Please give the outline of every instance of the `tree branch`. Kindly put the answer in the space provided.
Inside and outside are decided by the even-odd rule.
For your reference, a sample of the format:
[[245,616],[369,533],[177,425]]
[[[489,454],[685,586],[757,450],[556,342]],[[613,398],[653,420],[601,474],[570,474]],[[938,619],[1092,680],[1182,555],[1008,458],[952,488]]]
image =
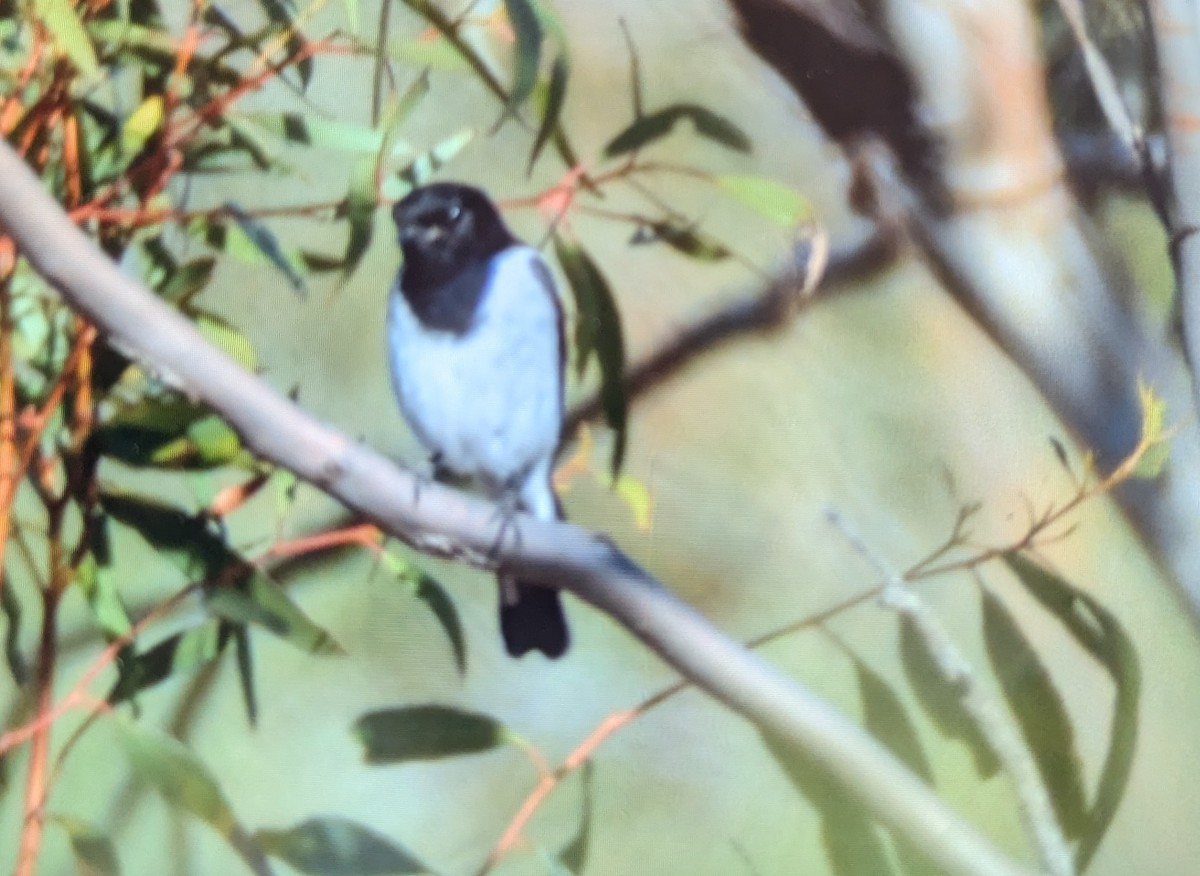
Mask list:
[[[203,340],[193,325],[110,262],[66,216],[10,147],[0,146],[0,221],[33,266],[75,307],[143,363],[225,417],[254,452],[290,470],[410,544],[436,554],[464,557],[480,564],[495,548],[497,523],[494,506],[437,484],[423,483],[376,452],[320,422]],[[924,851],[944,872],[966,876],[1015,876],[1032,872],[1004,856],[864,730],[740,644],[728,638],[603,538],[569,524],[536,521],[524,515],[519,518],[520,538],[506,538],[496,551],[501,567],[522,577],[565,588],[618,621],[685,677],[771,734],[788,740],[825,769],[885,825]]]

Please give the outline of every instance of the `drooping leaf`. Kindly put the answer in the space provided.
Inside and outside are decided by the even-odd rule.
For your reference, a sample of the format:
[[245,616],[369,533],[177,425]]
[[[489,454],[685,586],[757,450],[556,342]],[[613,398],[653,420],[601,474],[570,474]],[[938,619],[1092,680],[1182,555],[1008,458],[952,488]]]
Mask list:
[[256,841],[268,855],[280,858],[300,872],[320,876],[383,876],[389,874],[428,873],[429,869],[405,849],[384,836],[354,822],[338,817],[316,817],[284,830],[260,830],[255,835]]
[[382,189],[383,196],[390,200],[399,199],[417,187],[425,184],[430,181],[435,173],[447,164],[475,138],[474,129],[462,129],[436,144],[432,147],[416,156],[397,173],[385,179]]
[[239,683],[248,720],[252,727],[256,726],[257,722],[258,709],[254,673],[252,645],[248,630],[244,625],[235,625],[232,629]]
[[1132,641],[1116,617],[1093,597],[1019,553],[1009,553],[1004,556],[1005,562],[1031,595],[1057,619],[1080,645],[1095,658],[1111,677],[1116,688],[1108,748],[1094,801],[1076,851],[1076,870],[1082,873],[1090,863],[1113,818],[1126,790],[1131,772],[1138,734],[1141,678],[1140,662]]
[[591,759],[584,761],[581,769],[582,801],[579,825],[574,836],[558,853],[557,859],[560,864],[576,876],[581,876],[586,866],[590,843],[594,804],[592,783],[594,767]]
[[450,642],[459,674],[464,674],[466,669],[466,646],[464,634],[456,608],[443,587],[419,566],[406,558],[386,550],[380,555],[383,563],[396,578],[412,587],[414,595],[427,605],[441,625]]
[[376,177],[376,156],[362,156],[352,165],[346,202],[347,206],[346,213],[349,228],[349,232],[343,258],[343,276],[346,280],[352,275],[370,244],[373,234],[374,218],[378,201]]
[[808,199],[795,190],[767,177],[752,175],[722,175],[713,177],[713,181],[722,189],[746,206],[768,219],[784,227],[793,227],[811,216],[812,207]]
[[6,662],[13,680],[18,687],[24,687],[29,677],[29,667],[20,649],[20,626],[22,613],[20,604],[7,577],[3,575],[0,579],[0,608],[5,620],[4,650]]
[[345,654],[344,650],[329,633],[310,619],[287,595],[262,572],[248,566],[243,580],[210,589],[207,594],[207,607],[214,614],[237,624],[254,624],[260,626],[296,647],[313,655],[338,656]]
[[530,0],[504,0],[505,9],[514,34],[513,84],[509,91],[508,100],[504,113],[504,118],[512,116],[532,94],[538,79],[544,35],[542,23]]
[[703,106],[687,103],[679,103],[637,118],[626,128],[617,134],[606,146],[604,150],[606,157],[612,158],[644,147],[668,135],[681,120],[686,119],[692,122],[698,135],[736,151],[749,152],[751,148],[750,140],[734,123]]
[[119,876],[120,868],[115,848],[109,836],[93,825],[73,816],[59,814],[51,816],[51,821],[59,825],[67,834],[70,842],[78,876]]
[[178,740],[159,731],[141,727],[129,727],[120,735],[134,773],[138,778],[155,788],[169,804],[203,821],[228,838],[235,830],[236,822],[231,808],[215,779],[195,754]]
[[1082,773],[1072,727],[1061,698],[1035,649],[1002,602],[988,590],[983,589],[983,623],[984,639],[990,662],[1049,792],[1061,827],[1069,838],[1079,837],[1087,823],[1087,806],[1082,784]]
[[627,432],[627,399],[624,382],[625,354],[623,334],[615,299],[605,277],[593,260],[581,246],[556,234],[554,238],[556,254],[575,299],[579,322],[577,326],[577,350],[583,359],[593,350],[601,367],[601,398],[606,421],[614,433],[614,446],[610,466],[613,476],[619,475],[625,452]]
[[731,251],[721,243],[710,236],[703,234],[690,225],[673,219],[667,219],[640,227],[630,243],[641,244],[656,242],[663,242],[673,249],[691,258],[704,261],[717,261],[725,259],[731,255]]
[[59,50],[68,58],[85,80],[89,80],[98,75],[100,70],[95,51],[88,34],[71,0],[36,0],[32,5],[34,13],[49,32]]
[[915,773],[929,783],[933,782],[932,769],[915,729],[902,702],[890,685],[883,678],[860,659],[854,657],[855,666],[865,725],[869,732],[883,743]]
[[[897,694],[886,680],[855,656],[854,661],[865,725],[868,731],[883,743],[916,774],[932,786],[934,780],[933,771],[906,709]],[[930,863],[917,847],[907,841],[903,836],[893,833],[893,839],[904,871],[912,876],[931,871]]]
[[925,641],[910,619],[903,617],[901,628],[901,658],[905,676],[925,711],[942,733],[965,744],[971,752],[976,770],[986,779],[996,774],[1000,766],[995,754],[964,707],[962,699],[964,692],[943,676]]
[[307,295],[307,286],[292,257],[284,249],[276,235],[262,222],[250,215],[233,202],[227,202],[225,206],[248,241],[266,258],[268,262],[280,271],[297,294]]
[[558,128],[565,100],[569,75],[569,63],[565,54],[558,54],[552,63],[549,80],[542,105],[540,120],[526,169],[527,175],[532,172],[534,166],[544,147]]
[[362,715],[355,724],[354,731],[364,749],[366,763],[380,764],[451,757],[486,751],[507,741],[507,732],[502,725],[489,716],[436,705],[429,705],[380,710]]
[[209,343],[221,350],[249,371],[257,371],[259,367],[259,360],[252,344],[245,334],[225,318],[211,311],[194,307],[188,307],[185,312],[193,319],[196,328]]
[[226,640],[219,622],[210,620],[190,629],[170,636],[141,653],[134,653],[132,648],[124,649],[118,661],[119,677],[107,696],[107,700],[112,706],[131,699],[141,692],[173,677],[183,676],[210,662],[220,654]]
[[814,761],[786,740],[762,731],[761,735],[767,748],[793,785],[816,809],[821,819],[822,838],[828,855],[831,869],[835,876],[897,876],[882,838],[865,808],[851,797]]
[[188,305],[193,297],[207,287],[216,264],[216,259],[212,257],[201,257],[189,261],[181,265],[159,284],[155,285],[157,290],[166,300],[184,305]]
[[160,501],[114,490],[102,492],[100,497],[103,510],[115,520],[135,530],[154,548],[187,575],[198,573],[204,577],[214,576],[231,562],[232,554],[221,539],[210,530],[202,519]]
[[75,583],[81,590],[98,625],[109,642],[129,634],[133,627],[121,599],[114,571],[108,563],[101,563],[90,553],[77,567]]

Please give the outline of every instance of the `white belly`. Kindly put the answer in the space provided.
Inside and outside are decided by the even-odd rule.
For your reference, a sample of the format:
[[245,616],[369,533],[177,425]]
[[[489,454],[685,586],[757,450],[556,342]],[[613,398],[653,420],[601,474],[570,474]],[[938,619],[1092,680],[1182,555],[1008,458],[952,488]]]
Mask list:
[[562,386],[558,310],[551,291],[536,281],[531,260],[541,260],[535,249],[517,245],[497,256],[489,292],[481,302],[472,325],[463,336],[422,327],[397,288],[390,295],[387,324],[388,351],[395,392],[403,413],[420,441],[432,453],[440,454],[442,464],[460,474],[476,478],[490,491],[497,494],[507,485],[516,485],[535,465],[549,464],[559,441],[562,417]]

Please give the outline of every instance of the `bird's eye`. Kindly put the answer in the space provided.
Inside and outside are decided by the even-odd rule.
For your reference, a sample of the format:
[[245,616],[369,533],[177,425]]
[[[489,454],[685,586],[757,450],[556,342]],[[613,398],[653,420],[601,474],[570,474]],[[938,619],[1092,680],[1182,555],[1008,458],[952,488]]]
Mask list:
[[457,204],[453,204],[446,209],[445,216],[449,224],[450,223],[456,221],[461,214],[461,206]]

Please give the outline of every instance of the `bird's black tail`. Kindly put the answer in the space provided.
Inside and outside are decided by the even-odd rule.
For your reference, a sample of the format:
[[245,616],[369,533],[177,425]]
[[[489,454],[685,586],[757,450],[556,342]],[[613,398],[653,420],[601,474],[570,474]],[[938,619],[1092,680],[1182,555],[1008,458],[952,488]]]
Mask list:
[[[549,658],[558,658],[564,654],[569,644],[569,634],[559,592],[551,588],[516,581],[501,583],[500,625],[507,652],[514,657],[519,657],[531,650],[539,650]],[[508,605],[503,593],[510,587],[516,599]]]

